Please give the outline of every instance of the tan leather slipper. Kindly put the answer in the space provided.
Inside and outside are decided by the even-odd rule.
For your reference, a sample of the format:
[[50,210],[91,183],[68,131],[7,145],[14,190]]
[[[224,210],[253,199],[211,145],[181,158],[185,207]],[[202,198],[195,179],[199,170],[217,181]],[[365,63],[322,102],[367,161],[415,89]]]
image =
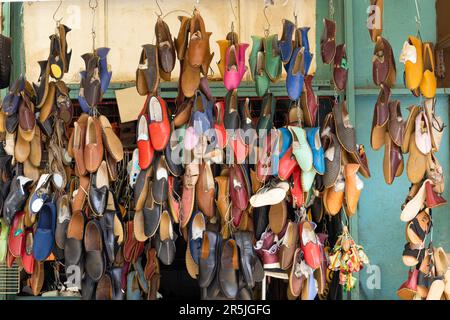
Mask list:
[[117,214],[115,214],[114,219],[114,234],[116,238],[117,236],[117,242],[119,245],[123,243],[124,237],[124,233],[123,226],[118,217]]
[[135,212],[134,217],[134,223],[133,225],[134,235],[137,241],[141,242],[145,242],[148,238],[145,234],[144,229],[144,216],[142,210],[140,210]]
[[279,234],[283,229],[286,223],[287,219],[287,206],[285,201],[283,201],[278,204],[271,206],[269,212],[269,224],[270,228],[275,234]]
[[39,169],[32,164],[31,163],[29,159],[27,159],[24,163],[23,169],[24,171],[24,175],[29,178],[36,182],[37,181],[38,181],[40,176],[40,172]]
[[20,163],[21,163],[25,162],[28,158],[30,154],[30,142],[24,140],[22,136],[18,133],[17,138],[17,139],[14,150],[14,156],[16,160]]
[[184,95],[188,98],[193,97],[200,84],[200,77],[201,79],[200,72],[200,67],[195,67],[191,66],[189,62],[185,61],[183,63],[183,71],[181,77],[181,87]]
[[46,98],[40,110],[39,119],[42,123],[46,121],[52,112],[53,111],[53,107],[55,102],[56,88],[55,84],[51,81],[49,84],[47,97]]
[[123,147],[121,140],[117,136],[113,130],[111,125],[109,121],[105,116],[101,115],[99,119],[102,129],[102,134],[105,146],[109,153],[117,162],[122,160],[124,156]]
[[414,184],[418,183],[422,181],[425,175],[427,168],[427,156],[421,153],[417,147],[415,140],[415,135],[411,135],[410,142],[409,152],[410,154],[407,163],[407,175],[410,182]]
[[349,217],[353,216],[356,212],[362,188],[363,188],[363,184],[357,175],[360,166],[357,164],[347,164],[344,169],[345,179],[345,199],[347,206],[347,210],[346,212]]
[[41,137],[41,133],[39,127],[36,126],[34,133],[34,136],[30,144],[30,152],[29,159],[31,163],[34,167],[39,167],[42,159],[42,150]]
[[409,153],[410,143],[411,138],[414,134],[413,135],[415,128],[415,120],[418,115],[420,111],[420,110],[419,106],[411,105],[413,106],[408,107],[409,113],[405,126],[405,128],[402,147],[402,151],[404,154]]
[[199,273],[199,267],[194,261],[191,254],[189,246],[189,241],[188,243],[185,257],[186,263],[186,267],[189,274],[193,279],[197,279],[197,277]]

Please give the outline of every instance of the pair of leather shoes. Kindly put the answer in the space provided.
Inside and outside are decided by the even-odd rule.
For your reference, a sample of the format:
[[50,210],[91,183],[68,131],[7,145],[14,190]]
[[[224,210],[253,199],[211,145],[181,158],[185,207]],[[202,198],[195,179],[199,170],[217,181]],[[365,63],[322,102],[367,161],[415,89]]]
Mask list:
[[182,92],[186,98],[192,97],[197,89],[199,88],[201,80],[201,74],[207,76],[214,53],[210,53],[210,45],[209,41],[212,33],[206,31],[205,23],[199,12],[196,8],[191,18],[184,17],[180,18],[181,26],[178,39],[176,41],[178,53],[183,55],[177,57],[182,61],[180,81]]
[[68,73],[71,58],[72,50],[68,51],[67,39],[67,35],[71,30],[70,28],[60,23],[57,27],[57,34],[50,36],[51,43],[50,48],[50,54],[48,60],[50,67],[50,75],[57,80],[59,80],[63,77],[64,73]]
[[224,80],[224,84],[227,90],[232,90],[237,89],[244,76],[246,72],[245,59],[245,51],[250,45],[246,43],[240,43],[238,44],[233,44],[227,48],[225,62]]

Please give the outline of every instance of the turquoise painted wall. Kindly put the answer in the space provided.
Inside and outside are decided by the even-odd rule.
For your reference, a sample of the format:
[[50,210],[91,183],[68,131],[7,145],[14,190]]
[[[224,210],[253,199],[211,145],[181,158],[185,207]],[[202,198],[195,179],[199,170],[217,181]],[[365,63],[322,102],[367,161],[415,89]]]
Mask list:
[[[360,244],[364,246],[372,264],[380,267],[381,273],[381,289],[369,289],[366,282],[369,276],[364,269],[361,274],[360,289],[360,299],[397,299],[396,291],[407,276],[408,268],[403,265],[401,258],[405,241],[405,224],[400,221],[401,206],[408,192],[410,184],[406,176],[406,172],[390,186],[386,185],[384,181],[382,167],[384,150],[374,152],[370,147],[370,132],[374,107],[377,97],[377,92],[372,81],[372,67],[371,62],[374,46],[370,39],[365,25],[367,16],[366,11],[370,0],[354,0],[353,5],[353,19],[354,37],[353,41],[355,56],[354,60],[356,96],[355,105],[357,134],[359,143],[364,143],[370,162],[372,179],[365,181],[365,189],[360,203],[358,215],[358,235]],[[401,49],[408,35],[417,33],[415,20],[416,10],[413,0],[385,0],[384,19],[384,30],[383,35],[392,45],[397,66],[397,88],[404,88],[403,79],[404,66],[398,62]],[[450,251],[449,222],[449,206],[434,211],[434,244]],[[436,22],[435,2],[428,0],[418,0],[421,7],[422,26],[421,31],[423,40],[436,42]],[[407,93],[397,90],[393,98],[401,101],[403,116],[405,120],[408,114],[406,109],[409,105],[419,104],[420,100]],[[448,175],[449,169],[449,133],[447,128],[441,149],[437,156]],[[438,95],[437,113],[444,119],[445,123],[449,124],[448,107],[448,95]],[[445,198],[450,199],[448,183]]]

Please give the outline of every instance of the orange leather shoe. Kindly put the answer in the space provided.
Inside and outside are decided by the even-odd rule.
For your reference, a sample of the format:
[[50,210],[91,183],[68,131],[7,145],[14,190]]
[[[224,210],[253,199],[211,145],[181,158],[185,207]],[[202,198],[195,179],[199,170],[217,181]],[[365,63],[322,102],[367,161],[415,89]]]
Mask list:
[[347,207],[347,212],[348,218],[352,216],[356,213],[361,191],[363,187],[363,183],[362,182],[357,175],[360,165],[358,164],[349,164],[344,167],[345,179],[345,199]]
[[422,44],[421,40],[414,36],[410,36],[404,46],[402,52],[400,60],[405,63],[405,79],[406,87],[411,90],[415,90],[420,86],[423,76],[423,71],[424,67],[423,60],[423,51]]
[[149,132],[152,144],[152,145],[156,151],[160,151],[164,150],[168,143],[170,136],[170,125],[167,112],[167,106],[164,100],[160,97],[154,97],[154,96],[150,98],[148,109],[149,115]]
[[437,83],[437,79],[435,73],[435,68],[433,52],[432,45],[431,43],[424,43],[423,48],[423,57],[424,71],[422,80],[420,84],[420,90],[422,94],[425,98],[431,99],[435,97],[436,93]]

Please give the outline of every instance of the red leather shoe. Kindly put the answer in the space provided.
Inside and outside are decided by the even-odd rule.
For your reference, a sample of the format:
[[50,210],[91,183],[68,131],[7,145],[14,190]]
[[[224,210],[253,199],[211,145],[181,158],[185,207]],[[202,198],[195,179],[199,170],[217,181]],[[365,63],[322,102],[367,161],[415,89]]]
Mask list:
[[244,211],[240,209],[235,207],[236,206],[232,206],[232,221],[235,228],[238,228],[240,225],[243,214]]
[[433,185],[428,179],[425,183],[426,185],[426,201],[427,207],[431,209],[439,207],[447,204],[447,201],[433,190]]
[[33,240],[33,233],[31,229],[27,229],[25,233],[25,250],[23,251],[22,260],[22,264],[25,271],[27,273],[31,275],[33,273],[35,260],[32,254]]
[[215,113],[215,118],[214,129],[217,141],[217,146],[222,149],[226,147],[227,141],[227,135],[223,120],[224,118],[225,110],[225,106],[223,101],[220,101],[215,103],[214,107]]
[[249,153],[249,149],[248,145],[246,145],[239,132],[235,135],[235,136],[231,141],[231,146],[233,150],[235,159],[236,164],[243,164],[245,161]]
[[274,153],[276,149],[278,140],[278,130],[271,130],[267,135],[262,150],[259,155],[257,165],[257,171],[256,169],[257,179],[261,182],[265,182],[270,176],[274,174],[275,170],[274,165]]
[[233,206],[243,211],[247,208],[249,201],[248,193],[246,189],[246,185],[243,173],[238,165],[232,165],[229,170],[229,186],[231,199]]
[[299,166],[297,165],[294,169],[291,178],[290,186],[291,190],[291,194],[293,198],[293,202],[297,208],[301,208],[303,206],[304,202],[304,195],[302,187],[301,178],[301,170]]
[[319,268],[321,261],[321,257],[320,246],[318,238],[314,230],[314,226],[311,222],[307,221],[302,221],[299,226],[300,246],[305,258],[306,263],[312,268],[315,269]]
[[146,116],[143,115],[139,117],[137,132],[137,145],[139,152],[139,166],[142,170],[146,170],[150,165],[153,159],[154,153],[154,149],[151,143],[149,134],[148,129],[148,125],[147,121]]
[[292,148],[291,146],[282,158],[281,158],[279,162],[278,175],[280,179],[285,181],[289,179],[293,173],[296,168],[299,167],[297,161],[295,157],[292,153]]
[[417,286],[419,271],[418,269],[414,269],[413,271],[410,270],[408,275],[408,279],[403,283],[397,291],[397,294],[400,299],[405,300],[413,300],[413,299],[417,292]]
[[25,212],[18,212],[14,217],[10,231],[8,237],[8,247],[9,251],[12,256],[17,258],[22,256],[25,249],[25,229],[24,222]]
[[150,99],[148,106],[149,120],[149,129],[150,139],[155,150],[158,151],[162,151],[166,147],[170,137],[170,125],[167,110],[167,106],[165,102],[162,98],[153,96]]

